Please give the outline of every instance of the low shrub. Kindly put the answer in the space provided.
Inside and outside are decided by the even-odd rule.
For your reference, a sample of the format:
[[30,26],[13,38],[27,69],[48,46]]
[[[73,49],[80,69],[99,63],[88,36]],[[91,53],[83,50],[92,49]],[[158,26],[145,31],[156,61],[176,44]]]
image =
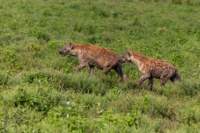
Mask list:
[[36,92],[32,93],[28,92],[24,89],[19,89],[16,94],[14,98],[14,99],[13,103],[15,107],[21,107],[19,106],[25,107],[29,107],[36,110],[36,111],[43,112],[45,114],[53,107],[57,105],[61,99],[60,95],[58,94],[56,94],[50,90],[46,91],[41,88],[39,88]]
[[7,85],[9,81],[9,78],[8,74],[4,73],[0,73],[0,85]]

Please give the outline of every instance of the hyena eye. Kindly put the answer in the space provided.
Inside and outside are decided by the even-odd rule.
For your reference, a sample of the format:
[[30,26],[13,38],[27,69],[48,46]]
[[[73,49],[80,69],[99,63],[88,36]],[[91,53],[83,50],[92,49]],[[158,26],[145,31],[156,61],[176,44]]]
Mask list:
[[68,51],[68,48],[63,49],[66,51]]
[[74,46],[72,45],[71,44],[70,49],[74,49]]

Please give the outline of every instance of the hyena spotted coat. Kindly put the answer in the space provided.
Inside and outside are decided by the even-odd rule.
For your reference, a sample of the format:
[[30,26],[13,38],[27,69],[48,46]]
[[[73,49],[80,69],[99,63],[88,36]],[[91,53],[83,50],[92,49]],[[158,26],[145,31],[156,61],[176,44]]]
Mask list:
[[160,79],[161,86],[162,85],[163,85],[169,80],[171,80],[173,82],[176,80],[180,80],[180,77],[175,66],[174,66],[166,61],[157,59],[154,59],[143,55],[129,50],[128,52],[123,55],[122,60],[125,62],[131,62],[136,64],[139,70],[142,74],[142,75],[139,81],[139,85],[142,85],[143,82],[148,79],[149,81],[148,85],[152,91],[153,85],[153,79],[155,78]]
[[95,45],[91,45],[75,44],[69,43],[71,44],[66,44],[63,48],[59,50],[59,53],[62,55],[70,55],[78,57],[79,63],[78,67],[77,65],[77,70],[80,70],[88,66],[90,74],[93,73],[94,67],[96,67],[99,69],[103,70],[103,72],[107,74],[112,69],[116,71],[116,73],[120,76],[121,80],[125,80],[126,78],[126,77],[123,73],[122,67],[120,58],[121,59],[117,54],[110,50],[105,48],[100,47]]

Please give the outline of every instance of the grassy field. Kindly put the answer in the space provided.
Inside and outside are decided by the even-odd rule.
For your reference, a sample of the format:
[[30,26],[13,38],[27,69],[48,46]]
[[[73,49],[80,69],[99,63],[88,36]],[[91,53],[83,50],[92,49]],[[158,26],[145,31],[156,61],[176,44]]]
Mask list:
[[[92,132],[111,133],[141,133],[145,132],[152,133],[157,132],[164,133],[169,132],[176,133],[198,133],[200,130],[200,16],[200,2],[197,0],[174,0],[170,1],[154,0],[86,0],[0,0],[0,115],[0,132],[18,133],[27,132],[42,133],[81,132],[88,133]],[[140,75],[135,65],[131,64],[126,64],[122,66],[130,80],[125,83],[119,83],[117,75],[112,71],[108,76],[97,70],[94,75],[89,76],[87,70],[80,72],[75,72],[74,69],[78,62],[76,58],[70,57],[63,57],[58,54],[58,49],[62,47],[65,42],[91,43],[109,48],[119,53],[124,53],[129,48],[142,53],[146,55],[167,60],[176,65],[183,80],[175,84],[169,83],[162,88],[157,80],[153,91],[148,90],[146,84],[142,87],[137,86],[136,82]]]

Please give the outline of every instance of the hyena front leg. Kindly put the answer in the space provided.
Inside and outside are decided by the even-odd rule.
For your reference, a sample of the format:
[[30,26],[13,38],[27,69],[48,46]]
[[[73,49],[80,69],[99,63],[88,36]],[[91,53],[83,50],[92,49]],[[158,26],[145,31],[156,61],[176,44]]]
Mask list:
[[75,71],[79,71],[87,66],[86,64],[82,64],[78,65],[75,69],[77,70]]
[[88,66],[88,62],[82,61],[80,61],[79,65],[75,68],[77,72],[78,71],[79,71],[84,68]]
[[93,75],[94,71],[94,67],[96,66],[92,65],[89,65],[88,70],[89,68],[89,74],[92,75]]
[[138,80],[140,87],[142,85],[144,81],[150,78],[152,76],[148,73],[144,74],[143,74],[139,80],[139,82]]
[[107,74],[110,72],[111,68],[109,65],[108,67],[104,67],[103,70],[104,73]]
[[149,78],[149,80],[148,84],[150,88],[150,90],[153,90],[153,78],[151,78],[153,77]]

